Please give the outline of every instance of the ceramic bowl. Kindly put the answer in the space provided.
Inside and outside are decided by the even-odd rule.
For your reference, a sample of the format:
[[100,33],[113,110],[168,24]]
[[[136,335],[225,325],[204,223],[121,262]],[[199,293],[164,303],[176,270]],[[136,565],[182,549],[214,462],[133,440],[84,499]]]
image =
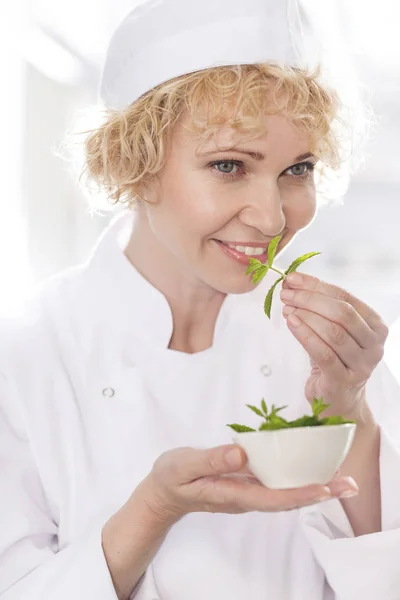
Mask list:
[[268,431],[234,433],[232,437],[234,442],[245,450],[248,460],[248,467],[255,476],[267,487],[273,489],[286,489],[305,486],[312,484],[327,484],[334,476],[336,471],[344,461],[350,449],[355,434],[356,424],[349,424],[293,428]]

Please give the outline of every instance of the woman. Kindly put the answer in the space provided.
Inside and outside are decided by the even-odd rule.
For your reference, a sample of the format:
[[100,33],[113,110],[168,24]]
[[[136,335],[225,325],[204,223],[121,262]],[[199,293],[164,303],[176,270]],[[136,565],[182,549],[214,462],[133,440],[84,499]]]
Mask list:
[[[337,164],[340,153],[334,126],[338,112],[338,97],[318,81],[318,75],[292,64],[286,14],[281,7],[256,0],[197,6],[190,15],[176,2],[150,2],[130,14],[117,31],[111,43],[103,77],[102,95],[110,110],[104,124],[87,138],[87,170],[114,201],[125,200],[136,210],[121,214],[103,235],[88,262],[49,281],[20,321],[4,324],[1,369],[1,470],[0,595],[5,600],[127,599],[158,600],[242,599],[306,600],[400,598],[400,577],[396,557],[400,542],[400,455],[389,435],[396,433],[400,393],[381,361],[388,328],[369,306],[340,288],[303,273],[285,281],[280,300],[275,297],[271,322],[262,313],[263,298],[274,278],[268,277],[256,288],[245,272],[249,255],[263,259],[270,240],[281,234],[280,253],[316,214],[315,164]],[[227,422],[252,423],[246,403],[288,404],[287,415],[294,418],[308,412],[312,396],[322,397],[331,404],[329,412],[357,420],[357,434],[340,474],[327,484],[288,490],[267,490],[248,472],[244,450],[232,444]]]

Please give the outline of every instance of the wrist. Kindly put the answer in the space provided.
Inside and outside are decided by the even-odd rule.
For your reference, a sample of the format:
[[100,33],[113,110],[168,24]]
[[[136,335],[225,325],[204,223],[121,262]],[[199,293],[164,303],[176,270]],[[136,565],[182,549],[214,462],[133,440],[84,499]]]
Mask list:
[[369,430],[373,430],[378,428],[378,424],[365,398],[364,394],[356,404],[356,409],[343,416],[347,419],[355,421],[358,431]]
[[142,482],[133,492],[126,503],[106,522],[102,530],[102,547],[117,596],[119,600],[128,600],[136,587],[151,561],[165,539],[172,522],[162,519],[151,510],[149,505],[146,487]]
[[341,475],[352,475],[359,483],[364,476],[369,476],[370,471],[373,466],[379,464],[380,448],[380,427],[373,417],[369,422],[364,420],[356,422],[356,429],[353,441],[349,453],[340,468]]
[[[376,429],[378,425],[366,399],[366,392],[365,387],[363,389],[359,390],[349,403],[352,406],[346,411],[339,412],[344,419],[353,421],[356,423],[358,431],[367,429],[371,430]],[[323,414],[328,415],[337,413],[334,408],[330,408]]]
[[162,499],[162,495],[158,491],[151,473],[139,484],[135,491],[135,494],[144,507],[148,514],[150,519],[154,524],[154,526],[166,531],[182,517],[185,514],[176,507],[172,507],[169,503]]

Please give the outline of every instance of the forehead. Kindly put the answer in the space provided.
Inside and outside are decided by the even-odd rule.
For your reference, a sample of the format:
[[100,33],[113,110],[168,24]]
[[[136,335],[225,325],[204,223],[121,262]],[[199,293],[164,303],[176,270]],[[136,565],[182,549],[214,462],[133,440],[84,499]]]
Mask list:
[[193,130],[191,115],[185,114],[175,128],[172,139],[172,146],[181,150],[189,151],[196,156],[213,151],[222,151],[231,149],[233,146],[250,147],[252,141],[257,141],[257,147],[265,150],[272,146],[276,148],[289,145],[293,147],[308,149],[310,140],[309,135],[302,126],[283,114],[263,114],[254,119],[253,126],[247,130],[244,125],[239,129],[233,125],[230,120],[218,126],[214,126],[203,136]]

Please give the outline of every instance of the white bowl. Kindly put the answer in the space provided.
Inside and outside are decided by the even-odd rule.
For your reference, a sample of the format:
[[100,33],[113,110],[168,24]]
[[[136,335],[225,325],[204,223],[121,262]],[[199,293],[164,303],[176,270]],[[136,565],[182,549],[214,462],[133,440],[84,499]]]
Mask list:
[[286,489],[314,484],[327,484],[334,476],[336,471],[344,461],[350,449],[355,433],[356,425],[350,423],[340,425],[314,426],[265,431],[234,433],[232,437],[234,442],[245,450],[248,460],[248,467],[255,476],[267,487],[273,489]]

